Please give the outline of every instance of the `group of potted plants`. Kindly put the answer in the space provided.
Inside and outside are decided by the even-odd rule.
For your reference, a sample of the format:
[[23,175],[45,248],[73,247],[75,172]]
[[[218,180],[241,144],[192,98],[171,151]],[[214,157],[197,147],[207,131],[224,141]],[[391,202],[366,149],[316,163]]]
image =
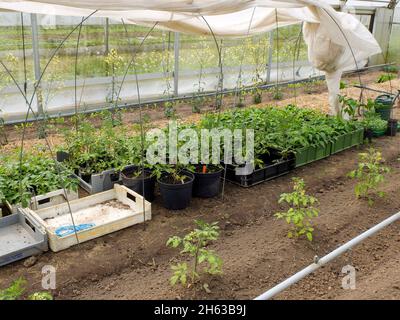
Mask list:
[[86,119],[81,119],[77,130],[63,130],[65,143],[60,147],[58,152],[59,158],[67,168],[74,171],[76,176],[87,183],[93,183],[95,177],[100,176],[105,179],[110,171],[115,176],[110,184],[101,186],[104,190],[95,190],[94,192],[104,191],[111,188],[114,183],[120,183],[142,195],[151,203],[155,198],[157,184],[164,206],[169,209],[177,210],[186,208],[189,204],[192,196],[207,198],[217,196],[220,190],[220,179],[222,172],[222,167],[210,165],[184,165],[180,163],[172,164],[151,164],[146,161],[145,156],[149,141],[142,140],[140,135],[133,135],[125,129],[113,127],[108,117],[104,117],[99,128],[95,128],[93,124]]
[[162,164],[138,166],[139,165],[131,165],[127,166],[121,171],[122,183],[129,188],[145,197],[148,201],[152,202],[155,198],[156,183],[157,183],[164,207],[171,210],[179,210],[184,209],[189,206],[192,196],[203,198],[209,198],[217,196],[220,191],[220,183],[222,172],[222,167],[211,165],[183,165],[179,163],[175,165]]

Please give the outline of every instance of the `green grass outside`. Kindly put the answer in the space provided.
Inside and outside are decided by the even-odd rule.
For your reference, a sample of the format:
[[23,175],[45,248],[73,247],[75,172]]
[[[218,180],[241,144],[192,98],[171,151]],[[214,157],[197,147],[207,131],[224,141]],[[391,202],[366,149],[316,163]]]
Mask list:
[[[139,73],[147,73],[162,72],[173,69],[174,64],[173,43],[173,33],[163,32],[155,29],[146,40],[143,51],[136,54],[136,67]],[[223,66],[254,65],[264,68],[268,60],[269,35],[266,34],[244,39],[227,39],[222,40]],[[78,59],[77,74],[79,78],[90,77],[99,77],[109,75],[104,59],[104,27],[97,25],[84,25],[81,32],[80,49],[88,48],[87,52],[80,53]],[[202,37],[190,35],[181,35],[180,64],[180,70],[199,70],[201,66],[207,68],[218,66],[218,56],[213,37]],[[109,42],[110,48],[116,48],[123,59],[124,65],[119,71],[119,75],[123,74],[132,56],[130,43],[137,47],[150,28],[131,25],[127,25],[129,35],[129,39],[122,25],[110,25],[110,33]],[[55,74],[60,80],[72,80],[75,75],[75,60],[74,53],[78,34],[76,30],[73,35],[63,44],[63,50],[56,60],[50,64],[47,73],[48,78]],[[300,26],[292,26],[279,29],[275,34],[273,59],[275,62],[278,58],[277,52],[279,47],[279,62],[289,62],[293,61],[295,46],[300,30]],[[73,26],[60,26],[54,29],[41,28],[39,34],[39,41],[40,49],[49,49],[41,58],[41,67],[43,68],[52,52],[73,28]],[[16,50],[22,50],[21,27],[0,27],[0,50],[4,53]],[[18,58],[18,63],[13,71],[19,80],[24,79],[22,58]],[[28,79],[33,79],[33,63],[31,58],[27,56]],[[307,60],[307,52],[305,44],[301,41],[299,60]],[[30,28],[26,28],[26,49],[32,48]],[[133,67],[129,71],[129,75],[134,73]]]

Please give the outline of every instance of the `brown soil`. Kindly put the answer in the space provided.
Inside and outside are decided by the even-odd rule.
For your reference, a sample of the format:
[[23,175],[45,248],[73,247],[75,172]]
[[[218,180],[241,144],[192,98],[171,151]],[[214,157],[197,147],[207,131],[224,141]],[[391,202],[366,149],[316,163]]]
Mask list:
[[[369,207],[364,201],[355,199],[353,191],[354,182],[346,178],[346,174],[355,167],[359,150],[352,149],[318,162],[296,170],[290,175],[245,190],[227,183],[224,201],[219,198],[210,200],[194,199],[189,209],[174,213],[161,208],[159,196],[152,206],[153,220],[146,223],[146,229],[138,225],[80,245],[56,254],[49,252],[40,256],[36,265],[26,269],[21,261],[0,269],[0,287],[4,287],[19,276],[25,276],[31,285],[30,290],[40,290],[41,267],[49,264],[57,267],[57,289],[54,293],[58,299],[212,299],[249,299],[253,298],[311,263],[315,255],[322,256],[374,225],[400,210],[400,164],[398,160],[400,153],[400,137],[391,138],[387,137],[375,140],[373,146],[382,151],[393,170],[384,186],[387,197],[376,201],[374,207]],[[400,298],[399,281],[400,225],[397,222],[327,266],[286,291],[277,298],[286,299],[307,299]],[[168,280],[171,275],[170,264],[180,260],[179,252],[165,247],[166,240],[173,235],[183,235],[191,229],[195,219],[218,221],[221,227],[221,239],[211,247],[224,259],[224,273],[221,277],[204,279],[209,285],[211,293],[170,287]],[[291,240],[286,237],[287,227],[284,222],[275,220],[273,214],[282,208],[277,203],[280,193],[290,191],[290,179],[294,176],[303,177],[307,183],[309,192],[320,200],[320,216],[316,220],[315,240],[311,243],[305,240]],[[341,268],[349,263],[357,268],[357,290],[349,292],[341,289]]]

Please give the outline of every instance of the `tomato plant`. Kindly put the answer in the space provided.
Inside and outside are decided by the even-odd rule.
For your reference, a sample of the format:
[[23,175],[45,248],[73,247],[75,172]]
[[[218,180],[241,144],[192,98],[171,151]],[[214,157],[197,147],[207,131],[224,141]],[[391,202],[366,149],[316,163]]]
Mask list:
[[319,211],[313,206],[319,202],[315,197],[306,194],[304,180],[299,178],[293,178],[294,184],[293,193],[285,193],[280,196],[279,203],[285,203],[291,206],[286,212],[279,212],[274,215],[279,219],[284,219],[288,224],[293,226],[288,233],[288,238],[306,236],[309,241],[312,241],[314,228],[312,226],[312,218],[319,216]]
[[197,220],[195,229],[183,237],[174,236],[167,240],[167,246],[173,248],[182,247],[180,254],[191,257],[193,260],[189,266],[186,262],[181,262],[171,266],[174,273],[170,280],[171,286],[180,283],[184,286],[192,286],[200,277],[199,267],[204,264],[203,272],[213,275],[222,274],[222,260],[213,250],[206,248],[210,243],[217,240],[219,236],[219,228],[216,222],[209,224],[199,220]]
[[384,174],[391,172],[389,168],[383,165],[384,161],[381,152],[378,151],[372,148],[370,148],[367,152],[359,154],[359,159],[358,168],[348,174],[349,177],[358,181],[355,187],[355,194],[357,198],[365,198],[368,200],[368,204],[372,206],[374,202],[373,196],[376,195],[380,197],[384,197],[385,193],[379,190],[379,187],[385,180]]

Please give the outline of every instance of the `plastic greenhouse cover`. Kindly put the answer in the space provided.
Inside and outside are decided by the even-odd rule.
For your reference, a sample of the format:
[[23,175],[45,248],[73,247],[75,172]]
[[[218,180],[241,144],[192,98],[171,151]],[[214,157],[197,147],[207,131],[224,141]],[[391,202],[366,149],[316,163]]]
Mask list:
[[178,32],[203,35],[212,33],[217,36],[228,37],[245,36],[269,31],[275,28],[304,22],[303,27],[305,41],[308,46],[308,54],[310,62],[318,69],[325,72],[330,95],[329,102],[332,114],[336,114],[339,110],[338,96],[341,76],[344,70],[364,67],[369,56],[381,53],[381,49],[373,36],[365,26],[353,16],[347,13],[338,12],[333,9],[327,0],[255,0],[251,1],[245,0],[126,0],[64,0],[54,1],[50,0],[32,1],[6,0],[0,2],[0,10],[8,10],[32,13],[73,16],[87,16],[106,17],[128,23],[151,26],[158,22],[157,27]]

